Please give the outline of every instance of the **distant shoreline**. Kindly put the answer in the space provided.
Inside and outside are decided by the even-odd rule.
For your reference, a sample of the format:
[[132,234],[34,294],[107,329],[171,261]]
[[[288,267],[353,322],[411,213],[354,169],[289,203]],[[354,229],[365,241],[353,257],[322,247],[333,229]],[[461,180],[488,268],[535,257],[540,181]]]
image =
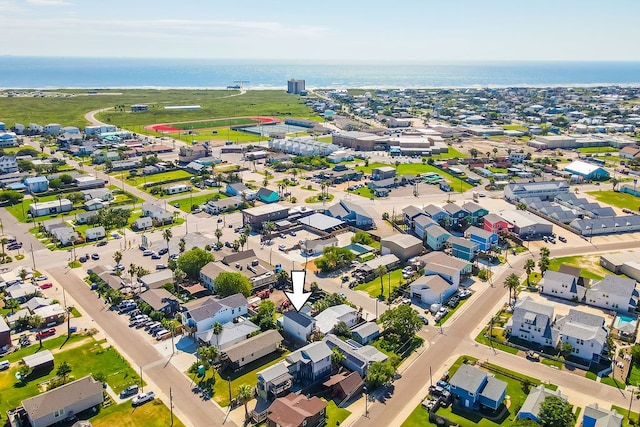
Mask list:
[[[322,90],[346,90],[350,89],[357,90],[390,90],[395,89],[426,90],[457,89],[496,89],[519,88],[532,88],[536,89],[553,88],[587,88],[610,87],[622,87],[629,88],[640,87],[640,81],[633,83],[585,83],[563,84],[542,84],[484,85],[431,86],[430,87],[418,86],[349,86],[319,87],[308,87],[307,91]],[[0,87],[0,93],[10,91],[44,91],[67,90],[184,90],[240,90],[219,86],[204,87],[196,86],[106,86],[102,87],[94,86],[45,86],[41,87]],[[262,91],[279,90],[286,91],[286,86],[246,86],[242,89],[249,90],[258,90]]]

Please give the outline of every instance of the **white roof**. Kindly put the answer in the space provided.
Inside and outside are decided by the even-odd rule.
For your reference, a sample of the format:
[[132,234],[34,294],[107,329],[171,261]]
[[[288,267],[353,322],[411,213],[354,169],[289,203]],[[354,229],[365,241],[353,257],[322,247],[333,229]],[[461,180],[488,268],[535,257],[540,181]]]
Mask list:
[[565,167],[565,170],[571,172],[576,173],[582,175],[588,175],[601,168],[599,166],[581,161],[574,161]]

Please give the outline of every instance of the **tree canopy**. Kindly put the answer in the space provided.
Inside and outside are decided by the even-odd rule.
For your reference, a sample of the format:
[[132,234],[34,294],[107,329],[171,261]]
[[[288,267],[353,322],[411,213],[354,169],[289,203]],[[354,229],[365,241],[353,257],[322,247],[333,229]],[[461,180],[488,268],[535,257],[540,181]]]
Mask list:
[[575,423],[572,407],[568,402],[556,396],[547,396],[541,404],[538,417],[539,417],[541,426],[546,427],[572,427]]
[[246,297],[251,294],[252,286],[248,278],[240,273],[236,272],[223,272],[218,275],[214,281],[216,293],[222,297],[224,297],[238,293],[242,294]]
[[208,263],[214,261],[214,256],[210,253],[198,247],[195,247],[179,256],[177,262],[178,268],[185,272],[190,279],[198,279],[200,270]]
[[14,205],[22,201],[24,197],[25,196],[21,193],[17,191],[11,190],[3,190],[5,191],[0,191],[0,202],[9,204]]
[[394,308],[386,311],[379,317],[384,327],[384,331],[386,339],[397,344],[402,343],[412,338],[415,334],[422,326],[422,322],[418,316],[418,313],[408,305],[402,304]]
[[373,389],[390,381],[394,376],[396,371],[394,367],[390,361],[386,361],[384,362],[373,362],[370,366],[367,372],[366,376],[366,380],[367,386]]
[[274,317],[276,310],[275,305],[272,301],[268,300],[264,300],[257,306],[257,312],[253,319],[254,323],[259,326],[262,331],[265,331],[269,329],[274,329],[275,326]]
[[316,266],[323,272],[328,272],[336,270],[345,266],[352,262],[355,258],[355,255],[349,249],[330,246],[324,248],[323,255],[315,260]]

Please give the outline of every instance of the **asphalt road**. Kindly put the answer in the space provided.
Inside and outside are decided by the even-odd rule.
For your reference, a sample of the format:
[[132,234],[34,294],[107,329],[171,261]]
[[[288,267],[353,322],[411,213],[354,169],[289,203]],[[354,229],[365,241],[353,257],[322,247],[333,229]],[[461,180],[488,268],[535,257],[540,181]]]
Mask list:
[[[134,369],[141,367],[144,380],[149,384],[148,388],[154,390],[156,394],[161,396],[164,403],[169,405],[169,388],[172,388],[174,411],[177,416],[187,425],[199,427],[204,426],[222,426],[225,414],[213,403],[209,401],[204,401],[190,391],[192,387],[189,379],[169,362],[168,358],[160,355],[152,345],[145,340],[140,340],[139,335],[131,332],[129,328],[125,317],[119,316],[116,312],[110,311],[104,301],[96,296],[85,283],[63,266],[49,269],[50,274],[54,276],[64,287],[81,307],[88,312],[100,328],[108,336],[108,341],[112,344],[131,361],[135,364]],[[229,421],[224,425],[234,425]]]

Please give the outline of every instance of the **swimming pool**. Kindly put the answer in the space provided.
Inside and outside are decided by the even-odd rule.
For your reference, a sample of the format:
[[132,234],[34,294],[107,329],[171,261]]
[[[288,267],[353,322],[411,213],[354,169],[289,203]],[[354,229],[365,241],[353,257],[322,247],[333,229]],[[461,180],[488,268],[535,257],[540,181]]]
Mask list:
[[613,324],[613,328],[620,330],[625,330],[631,327],[635,329],[637,326],[638,318],[633,316],[622,314],[618,314],[615,318]]

